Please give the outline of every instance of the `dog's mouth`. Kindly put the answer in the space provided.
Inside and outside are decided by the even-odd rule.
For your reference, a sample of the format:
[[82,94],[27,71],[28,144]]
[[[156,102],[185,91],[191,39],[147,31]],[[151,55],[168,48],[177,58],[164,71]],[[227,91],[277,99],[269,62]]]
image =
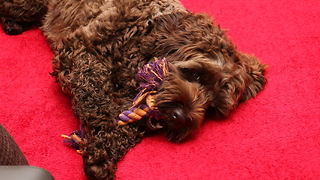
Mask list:
[[146,124],[149,129],[153,131],[160,129],[161,129],[164,127],[162,126],[160,121],[155,119],[156,118],[149,118],[146,120]]

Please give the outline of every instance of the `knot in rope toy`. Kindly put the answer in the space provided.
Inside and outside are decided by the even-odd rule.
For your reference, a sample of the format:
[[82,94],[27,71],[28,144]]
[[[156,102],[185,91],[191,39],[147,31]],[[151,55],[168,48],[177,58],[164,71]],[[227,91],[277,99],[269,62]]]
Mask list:
[[64,138],[63,142],[68,144],[71,147],[77,150],[78,153],[82,155],[82,149],[83,141],[82,141],[86,134],[85,129],[83,124],[81,124],[79,129],[81,130],[76,130],[69,134],[71,135],[67,136],[69,135],[62,135],[62,138]]
[[[140,83],[139,87],[140,91],[134,99],[132,107],[127,111],[125,111],[119,115],[118,124],[121,125],[125,125],[132,122],[146,118],[153,118],[158,120],[162,117],[157,110],[153,96],[153,95],[157,93],[157,90],[161,85],[168,71],[168,62],[166,58],[161,59],[155,59],[155,62],[151,62],[147,64],[141,69],[137,72],[136,78]],[[158,127],[153,127],[154,130]]]

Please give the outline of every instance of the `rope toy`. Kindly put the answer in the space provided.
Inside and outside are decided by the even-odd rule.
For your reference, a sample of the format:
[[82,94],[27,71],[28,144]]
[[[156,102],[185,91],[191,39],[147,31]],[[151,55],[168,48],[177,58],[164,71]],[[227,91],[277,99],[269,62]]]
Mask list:
[[68,144],[71,147],[77,150],[77,153],[83,155],[83,152],[81,148],[83,144],[83,142],[82,140],[85,136],[86,132],[83,124],[81,124],[79,129],[81,130],[76,130],[69,134],[71,135],[67,136],[69,135],[61,135],[64,140],[63,141],[63,142]]
[[166,58],[160,59],[155,58],[155,62],[151,62],[147,64],[137,72],[136,78],[140,83],[139,87],[140,91],[134,99],[132,107],[128,110],[123,112],[119,115],[118,124],[121,125],[125,125],[132,122],[146,118],[154,118],[158,120],[161,119],[161,116],[157,110],[153,96],[153,95],[157,93],[157,90],[161,85],[167,73],[169,68],[168,66],[168,62]]

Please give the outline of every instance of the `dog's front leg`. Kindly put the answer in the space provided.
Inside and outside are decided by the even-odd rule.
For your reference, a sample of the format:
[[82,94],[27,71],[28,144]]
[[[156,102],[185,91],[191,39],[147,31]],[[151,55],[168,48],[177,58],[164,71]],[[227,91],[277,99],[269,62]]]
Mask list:
[[[93,179],[113,179],[115,176],[116,164],[119,158],[120,158],[141,139],[143,132],[139,130],[137,125],[133,123],[129,125],[121,127],[117,125],[117,120],[119,113],[128,107],[125,98],[117,97],[110,80],[110,67],[104,63],[97,61],[97,57],[93,58],[89,55],[87,53],[85,58],[73,62],[71,74],[62,73],[67,71],[61,71],[60,77],[70,78],[67,80],[60,79],[61,82],[69,84],[61,87],[70,91],[73,96],[73,110],[75,114],[85,126],[86,131],[86,135],[83,146],[84,169],[87,176]],[[122,100],[126,102],[118,102]]]
[[84,159],[84,170],[86,174],[89,178],[96,179],[114,179],[117,165],[117,161],[125,155],[127,151],[136,145],[136,143],[140,142],[143,134],[135,125],[132,124],[124,126],[104,129],[98,130],[95,129],[88,132],[84,142],[83,161]]

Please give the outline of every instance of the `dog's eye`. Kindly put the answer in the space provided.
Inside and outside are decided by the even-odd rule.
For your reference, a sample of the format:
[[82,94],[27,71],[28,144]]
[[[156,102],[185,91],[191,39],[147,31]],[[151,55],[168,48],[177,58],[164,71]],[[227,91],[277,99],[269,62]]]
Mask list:
[[181,68],[181,72],[182,71],[184,75],[187,80],[193,82],[200,81],[200,76],[198,72],[195,71],[197,70],[186,68]]
[[192,73],[192,77],[193,81],[199,81],[200,80],[200,76],[196,73],[194,73],[196,72]]

